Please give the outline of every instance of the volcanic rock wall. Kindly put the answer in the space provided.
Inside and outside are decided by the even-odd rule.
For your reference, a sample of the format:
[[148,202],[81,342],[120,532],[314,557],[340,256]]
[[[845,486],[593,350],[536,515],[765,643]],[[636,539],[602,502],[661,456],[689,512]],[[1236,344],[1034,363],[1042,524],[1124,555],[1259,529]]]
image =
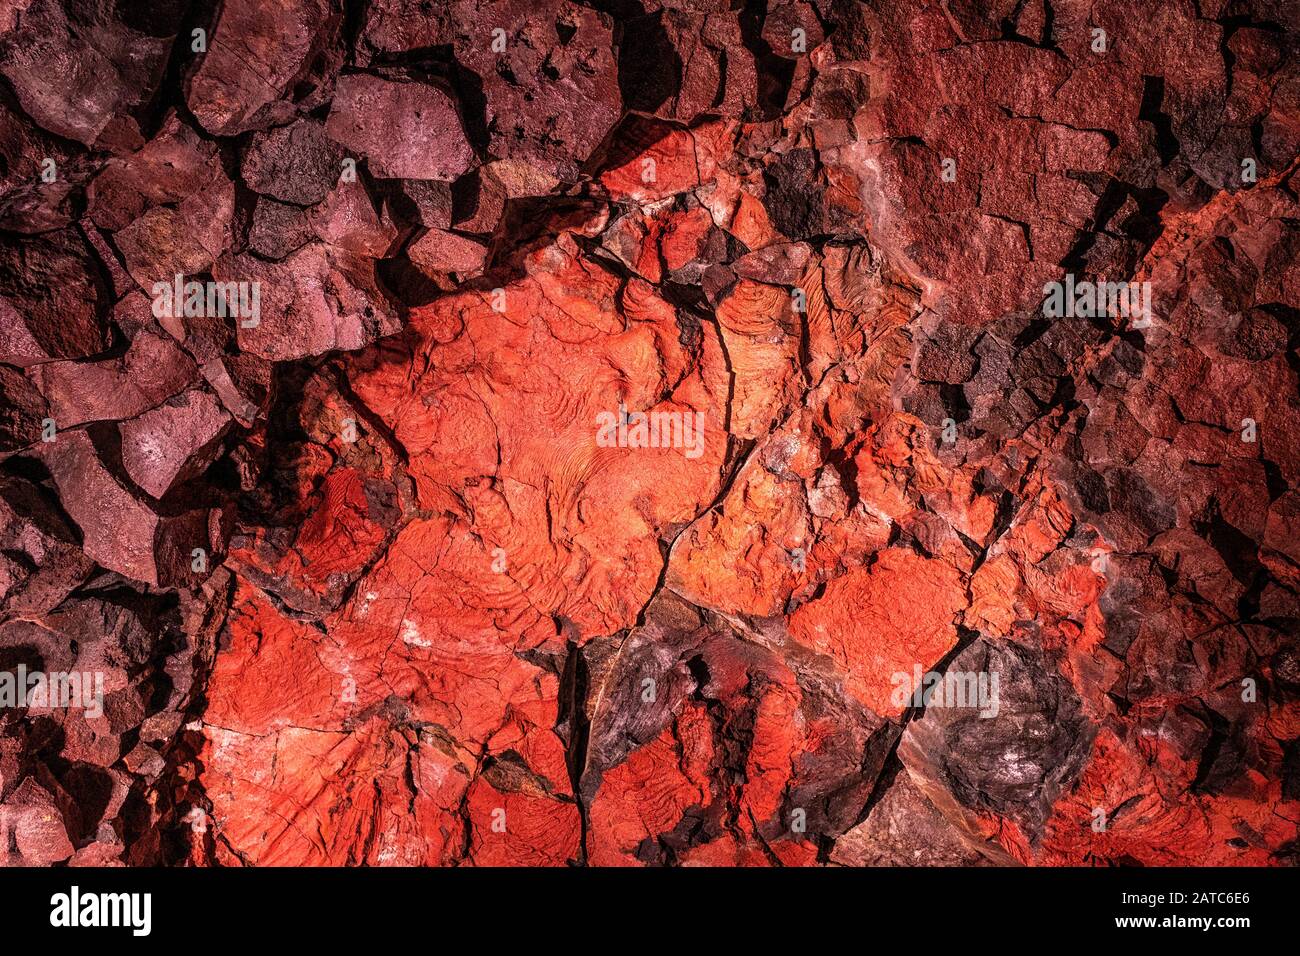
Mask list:
[[230,1],[120,5],[101,0],[18,0],[0,5],[0,827],[5,861],[19,864],[470,865],[1294,864],[1300,818],[1300,7],[1282,0],[734,0]]

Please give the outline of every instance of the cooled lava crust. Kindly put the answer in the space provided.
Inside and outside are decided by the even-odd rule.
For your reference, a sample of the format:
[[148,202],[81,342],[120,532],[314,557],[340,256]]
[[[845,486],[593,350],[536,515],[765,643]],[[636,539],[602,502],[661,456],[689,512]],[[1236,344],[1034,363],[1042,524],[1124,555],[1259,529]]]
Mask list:
[[[30,865],[500,865],[1295,864],[1300,808],[1300,5],[1282,0],[605,0],[314,0],[130,3],[90,0],[0,2],[0,671],[98,675],[102,707],[23,701],[0,708],[0,831],[6,863]],[[1147,310],[1046,308],[1052,283],[1119,285],[1150,294]],[[189,288],[257,290],[256,313],[189,306]]]

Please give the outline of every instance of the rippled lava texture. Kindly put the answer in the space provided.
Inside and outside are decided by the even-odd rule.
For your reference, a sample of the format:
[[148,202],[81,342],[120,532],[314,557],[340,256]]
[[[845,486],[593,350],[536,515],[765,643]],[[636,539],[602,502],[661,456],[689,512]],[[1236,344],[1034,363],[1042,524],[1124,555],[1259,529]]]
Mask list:
[[[1282,0],[604,0],[379,0],[123,4],[100,0],[2,0],[0,41],[0,665],[103,674],[103,714],[34,705],[0,710],[0,831],[15,864],[468,865],[1295,864],[1300,814],[1300,5]],[[1151,283],[1152,323],[1122,314],[1044,318],[1044,285],[1066,277]],[[260,322],[155,310],[155,284],[185,281],[259,283]],[[895,674],[996,674],[997,716],[898,698]],[[599,439],[601,414],[676,413],[702,439],[643,448]]]

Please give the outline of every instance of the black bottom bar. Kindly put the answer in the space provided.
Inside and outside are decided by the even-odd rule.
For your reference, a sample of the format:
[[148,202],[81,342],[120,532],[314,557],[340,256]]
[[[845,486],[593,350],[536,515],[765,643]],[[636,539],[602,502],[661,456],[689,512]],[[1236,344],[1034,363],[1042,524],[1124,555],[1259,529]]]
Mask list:
[[959,928],[969,942],[1019,938],[1066,945],[1089,939],[1184,942],[1192,934],[1218,945],[1282,934],[1294,925],[1300,879],[1296,870],[1214,869],[708,870],[460,870],[297,869],[201,870],[41,869],[0,871],[0,899],[10,943],[48,937],[51,941],[180,947],[250,942],[391,945],[408,936],[418,948],[458,949],[475,937],[499,953],[516,938],[521,946],[570,946],[575,938],[603,948],[690,940],[693,949],[725,944],[731,956],[750,944],[771,952],[780,935],[794,934],[809,945],[823,945],[850,927],[865,952],[901,935],[919,940]]

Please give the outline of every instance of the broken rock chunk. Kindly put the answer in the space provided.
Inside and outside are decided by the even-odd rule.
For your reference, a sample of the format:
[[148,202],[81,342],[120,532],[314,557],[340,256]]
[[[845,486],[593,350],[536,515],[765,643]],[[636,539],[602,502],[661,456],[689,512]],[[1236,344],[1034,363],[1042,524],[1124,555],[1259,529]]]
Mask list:
[[448,93],[431,84],[416,81],[400,82],[364,74],[341,76],[326,127],[327,134],[346,149],[366,158],[371,174],[383,178],[452,181],[465,172],[474,160],[473,152],[465,136],[454,100]]
[[223,508],[201,507],[173,514],[159,512],[135,495],[110,469],[110,436],[102,432],[96,442],[84,429],[61,434],[56,441],[42,448],[40,457],[49,469],[62,502],[82,533],[84,553],[104,567],[151,586],[171,586],[205,578],[230,537],[229,517]]
[[191,389],[154,409],[121,425],[122,455],[123,466],[135,484],[155,498],[163,498],[176,483],[196,476],[214,461],[220,450],[220,440],[231,424],[231,417],[208,391]]
[[33,370],[33,378],[49,402],[50,414],[58,428],[69,428],[86,422],[131,419],[176,394],[197,379],[198,370],[194,362],[161,330],[139,333],[122,358],[91,362],[49,362]]
[[291,124],[254,135],[242,161],[241,170],[246,185],[263,195],[301,206],[312,205],[322,200],[341,175],[342,152],[326,135],[324,125],[314,120],[303,119]]
[[109,326],[104,316],[107,294],[94,271],[93,252],[75,230],[70,229],[18,242],[0,239],[0,362],[25,367],[52,360],[88,357],[106,349],[109,344]]
[[442,42],[452,42],[458,61],[472,71],[483,89],[490,152],[497,158],[523,161],[565,182],[571,182],[619,120],[622,108],[617,65],[613,48],[613,23],[608,15],[565,0],[547,0],[544,16],[532,0],[508,0],[498,3],[460,0],[452,7]]
[[203,128],[214,135],[229,136],[289,121],[297,110],[285,97],[295,82],[308,78],[314,59],[334,44],[343,17],[335,0],[295,0],[270,6],[251,0],[233,0],[222,4],[216,24],[205,40],[206,52],[192,53],[198,63],[185,84],[186,103]]
[[309,244],[278,263],[266,262],[247,255],[226,256],[213,267],[217,281],[256,283],[259,291],[258,315],[238,320],[237,336],[240,349],[272,361],[285,361],[340,350],[354,350],[401,329],[400,320],[391,313],[375,273],[373,260],[358,258],[342,251],[328,250],[322,243]]

